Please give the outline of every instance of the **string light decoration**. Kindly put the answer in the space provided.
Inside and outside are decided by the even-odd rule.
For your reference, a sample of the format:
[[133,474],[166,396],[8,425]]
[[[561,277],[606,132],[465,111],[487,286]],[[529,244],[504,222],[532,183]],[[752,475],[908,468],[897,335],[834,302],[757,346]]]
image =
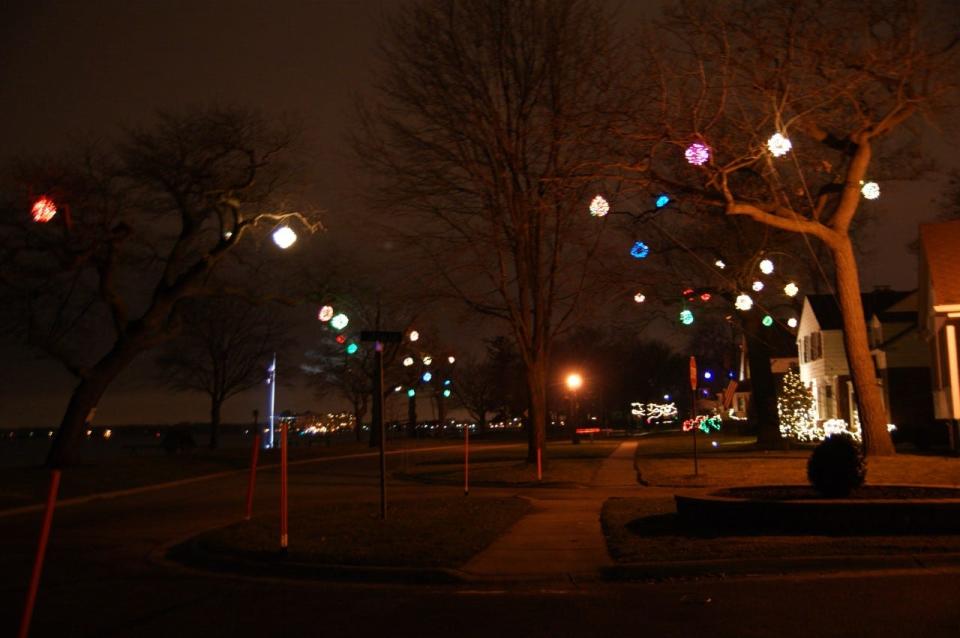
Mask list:
[[276,229],[272,235],[274,243],[281,249],[287,249],[297,241],[297,234],[288,226],[284,225]]
[[699,415],[693,419],[688,419],[684,421],[682,427],[683,431],[687,432],[697,428],[706,434],[710,434],[712,430],[720,431],[722,423],[722,418],[718,415],[708,416],[704,415]]
[[773,318],[769,315],[765,315],[762,320],[762,322],[763,326],[767,327],[771,327],[772,326],[774,322]]
[[326,305],[321,307],[318,313],[318,320],[322,322],[329,322],[332,318],[334,314],[334,310],[332,306]]
[[414,342],[418,341],[420,337],[419,332],[415,330],[411,330],[408,336],[409,340],[409,341]]
[[688,146],[684,154],[686,161],[692,165],[701,166],[709,161],[710,157],[710,149],[707,145],[700,142],[696,142]]
[[335,341],[339,344],[343,345],[346,341],[346,336],[342,334],[336,336]]
[[753,301],[751,297],[744,293],[739,294],[735,301],[735,309],[743,311],[747,311],[751,309],[753,305]]
[[433,361],[432,357],[428,355],[427,355],[422,358],[422,363],[427,366],[431,365]]
[[789,152],[792,148],[792,142],[786,137],[779,132],[772,135],[767,142],[767,147],[770,153],[775,157],[780,157]]
[[631,256],[637,259],[645,259],[649,254],[650,249],[645,243],[641,241],[636,241],[630,251]]
[[358,344],[352,342],[347,346],[346,351],[348,355],[352,355],[358,352],[359,348]]
[[[666,421],[671,421],[679,414],[675,403],[665,403],[661,404],[651,403],[644,404],[639,402],[633,402],[631,405],[631,414],[638,418],[642,418],[646,417],[646,423],[651,424],[655,422]],[[666,394],[665,398],[670,396]]]
[[444,389],[442,392],[443,397],[448,398],[450,397],[452,393],[450,389]]
[[409,367],[413,365],[414,363],[414,358],[410,356],[403,358],[402,365],[405,367]]
[[58,211],[56,206],[53,200],[46,196],[40,196],[34,203],[31,209],[32,220],[37,223],[46,223],[52,220]]
[[726,265],[724,261],[720,259],[717,259],[714,263],[717,268],[721,269],[721,270],[726,268]]
[[791,369],[782,379],[777,400],[777,407],[779,418],[781,436],[804,442],[820,440],[824,437],[823,429],[817,426],[816,412],[813,397],[809,389],[804,386],[797,371]]
[[412,398],[416,396],[416,392],[414,388],[409,388],[407,391],[407,397]]
[[790,282],[785,285],[783,290],[786,295],[790,297],[794,297],[798,294],[799,290],[798,286],[794,282]]
[[639,303],[644,303],[646,299],[645,295],[641,292],[637,292],[634,296],[633,298],[636,303],[641,304]]
[[790,317],[787,321],[787,325],[791,328],[796,328],[798,324],[798,320],[794,317]]
[[343,330],[349,323],[349,318],[343,313],[339,313],[331,317],[330,324],[334,329],[339,330]]
[[428,371],[423,373],[422,378],[423,383],[427,383],[431,381],[433,376],[431,372]]
[[763,290],[764,286],[763,282],[758,280],[757,280],[752,283],[752,288],[755,292],[759,292]]
[[864,198],[870,200],[878,199],[880,195],[880,187],[878,183],[872,181],[866,182],[861,181],[861,192]]
[[709,302],[712,297],[711,293],[707,292],[704,292],[700,294],[700,300],[704,302]]
[[759,268],[762,273],[766,275],[772,274],[774,270],[774,266],[773,262],[769,259],[763,259],[759,264]]
[[448,356],[447,360],[449,364],[454,364],[456,360],[456,358],[455,357],[451,355],[452,356]]
[[610,209],[608,201],[600,195],[596,195],[591,202],[589,206],[590,214],[595,217],[604,217],[609,213]]
[[666,206],[670,203],[671,200],[668,194],[662,193],[656,198],[655,203],[655,208],[660,209]]
[[679,317],[682,324],[685,325],[691,325],[694,321],[694,316],[692,312],[688,309],[683,309],[680,313]]

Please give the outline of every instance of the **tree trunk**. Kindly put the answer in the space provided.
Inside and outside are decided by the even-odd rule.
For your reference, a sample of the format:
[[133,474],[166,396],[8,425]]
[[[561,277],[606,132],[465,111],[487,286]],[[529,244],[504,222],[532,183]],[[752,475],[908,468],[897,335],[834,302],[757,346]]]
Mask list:
[[836,267],[837,293],[843,319],[843,332],[846,355],[856,394],[864,452],[868,456],[881,456],[895,454],[895,450],[886,426],[887,421],[879,388],[877,384],[873,359],[870,352],[867,329],[860,294],[859,276],[852,245],[848,237],[842,237],[832,246]]
[[97,405],[111,382],[142,349],[128,342],[124,348],[116,347],[103,356],[97,364],[90,369],[74,389],[71,396],[47,457],[46,465],[53,469],[63,469],[75,461],[77,447],[83,435],[88,416]]
[[757,445],[762,449],[785,449],[785,444],[780,432],[777,404],[777,390],[770,362],[770,348],[764,337],[763,331],[772,329],[763,326],[759,309],[749,313],[743,324],[750,374],[751,398],[748,417],[757,429]]
[[211,402],[210,425],[210,432],[209,449],[214,450],[218,448],[219,440],[219,428],[221,420],[221,413],[222,399],[214,397],[213,396]]
[[526,376],[529,396],[528,413],[528,463],[536,463],[538,449],[545,457],[545,441],[547,410],[547,364],[546,357],[541,353],[526,365]]

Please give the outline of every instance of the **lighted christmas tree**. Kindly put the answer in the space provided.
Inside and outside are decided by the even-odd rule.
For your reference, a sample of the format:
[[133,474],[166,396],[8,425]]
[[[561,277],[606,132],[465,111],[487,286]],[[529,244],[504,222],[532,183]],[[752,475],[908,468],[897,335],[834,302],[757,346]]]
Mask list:
[[783,378],[778,396],[777,407],[780,420],[780,429],[782,436],[801,441],[816,441],[824,438],[823,431],[817,424],[816,413],[812,396],[810,392],[803,384],[798,373],[794,370],[790,370]]

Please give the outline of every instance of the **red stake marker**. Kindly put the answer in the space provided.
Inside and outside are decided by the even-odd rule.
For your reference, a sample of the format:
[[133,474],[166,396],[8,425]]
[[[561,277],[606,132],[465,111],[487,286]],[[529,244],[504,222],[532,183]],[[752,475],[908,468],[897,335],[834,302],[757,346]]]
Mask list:
[[252,517],[255,482],[258,459],[259,450],[261,442],[261,436],[258,428],[254,436],[253,445],[251,453],[251,457],[250,470],[246,502],[246,507],[245,520],[249,521]]
[[60,469],[53,469],[51,473],[51,478],[43,521],[29,588],[19,631],[18,638],[28,638],[32,614],[36,599],[52,522],[53,515],[61,474]]
[[542,459],[541,448],[538,447],[537,452],[537,477],[538,481],[542,481]]
[[288,512],[287,475],[288,461],[287,446],[288,442],[287,431],[287,424],[285,421],[281,423],[281,531],[280,545],[282,551],[286,552],[288,545]]

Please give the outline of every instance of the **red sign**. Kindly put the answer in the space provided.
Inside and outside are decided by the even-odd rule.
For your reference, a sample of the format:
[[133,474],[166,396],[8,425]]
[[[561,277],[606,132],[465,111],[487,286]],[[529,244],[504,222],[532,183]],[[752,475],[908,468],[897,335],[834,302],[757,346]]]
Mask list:
[[697,387],[698,378],[697,373],[697,368],[696,363],[695,356],[690,356],[690,383],[691,389],[695,391]]

